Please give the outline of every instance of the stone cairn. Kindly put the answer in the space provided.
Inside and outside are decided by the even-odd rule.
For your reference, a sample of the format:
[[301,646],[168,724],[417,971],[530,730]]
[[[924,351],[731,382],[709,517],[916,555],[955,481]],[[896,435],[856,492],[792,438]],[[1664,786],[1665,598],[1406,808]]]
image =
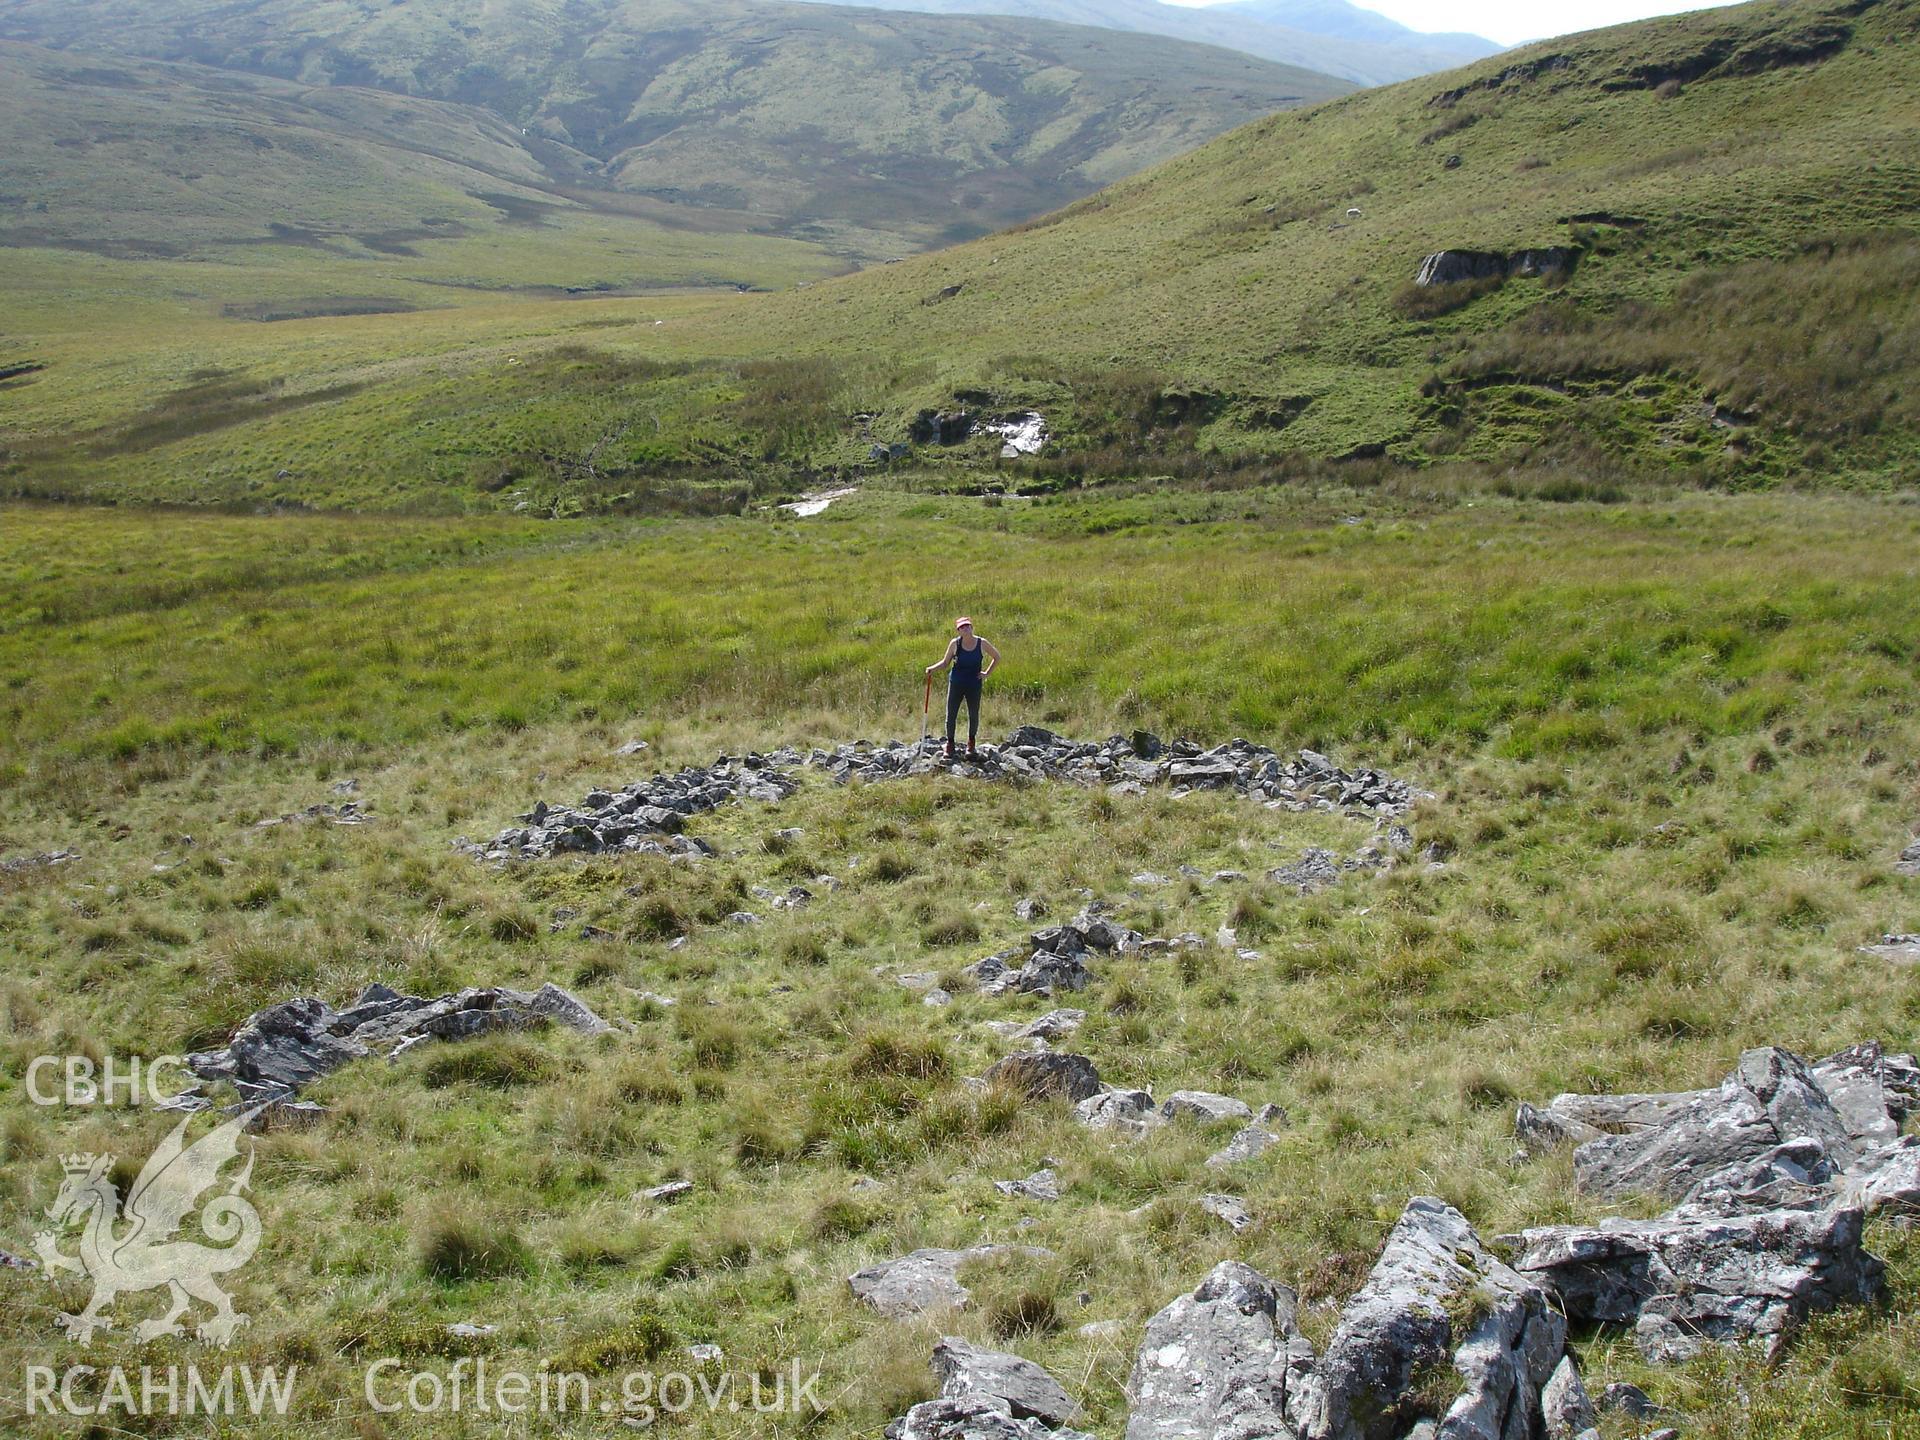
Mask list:
[[543,800],[489,842],[457,841],[457,848],[481,860],[504,862],[572,853],[711,853],[711,845],[683,833],[689,819],[741,798],[776,806],[799,787],[794,771],[803,767],[826,773],[835,783],[869,783],[946,773],[960,778],[1014,782],[1056,781],[1138,796],[1161,786],[1176,796],[1200,789],[1232,792],[1287,811],[1330,811],[1383,822],[1404,816],[1421,794],[1406,782],[1372,769],[1347,770],[1309,749],[1286,761],[1273,751],[1239,738],[1206,750],[1186,739],[1166,743],[1145,731],[1096,743],[1071,741],[1039,727],[1021,726],[1001,746],[984,746],[977,757],[946,759],[939,742],[851,742],[803,753],[789,746],[766,754],[720,757],[712,764],[625,785],[619,790],[595,789],[573,806],[550,806]]

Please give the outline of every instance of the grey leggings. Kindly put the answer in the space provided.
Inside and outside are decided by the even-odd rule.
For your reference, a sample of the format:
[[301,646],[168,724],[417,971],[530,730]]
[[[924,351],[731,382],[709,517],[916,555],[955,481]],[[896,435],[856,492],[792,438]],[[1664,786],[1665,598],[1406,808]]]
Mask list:
[[982,689],[980,682],[976,680],[972,683],[959,685],[949,684],[947,699],[946,737],[949,744],[953,743],[959,710],[963,699],[967,705],[969,721],[968,744],[971,749],[977,739]]

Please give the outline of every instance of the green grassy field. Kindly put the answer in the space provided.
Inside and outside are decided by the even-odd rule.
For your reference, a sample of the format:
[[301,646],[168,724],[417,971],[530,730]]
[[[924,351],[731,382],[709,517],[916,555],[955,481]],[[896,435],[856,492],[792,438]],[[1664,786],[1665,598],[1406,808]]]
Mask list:
[[[981,1274],[959,1329],[1044,1361],[1113,1435],[1139,1324],[1227,1254],[1301,1287],[1317,1338],[1409,1193],[1440,1193],[1489,1233],[1605,1209],[1571,1192],[1565,1160],[1510,1165],[1512,1103],[1562,1090],[1707,1084],[1750,1043],[1821,1052],[1873,1035],[1910,1046],[1920,1001],[1913,973],[1853,951],[1883,931],[1913,928],[1914,885],[1890,870],[1917,817],[1913,507],[1884,499],[1681,495],[1609,506],[1300,487],[1011,502],[873,490],[818,517],[576,522],[188,515],[13,507],[0,512],[0,857],[72,847],[79,861],[0,877],[6,947],[0,1248],[25,1253],[69,1151],[144,1153],[163,1117],[12,1106],[31,1055],[163,1053],[216,1043],[248,1011],[291,994],[556,980],[629,1029],[593,1042],[547,1032],[345,1068],[312,1091],[330,1110],[312,1129],[263,1137],[253,1183],[268,1241],[237,1290],[256,1318],[228,1358],[301,1367],[294,1411],[248,1434],[497,1434],[498,1418],[376,1416],[361,1396],[364,1366],[382,1355],[441,1372],[466,1353],[499,1367],[676,1368],[691,1343],[720,1344],[732,1369],[822,1365],[828,1412],[804,1423],[690,1416],[687,1434],[868,1434],[929,1389],[926,1326],[896,1327],[851,1304],[842,1277],[914,1246],[1012,1239],[1049,1246],[1055,1260]],[[1410,823],[1453,857],[1299,899],[1256,882],[1128,891],[1137,870],[1265,870],[1314,843],[1356,849],[1369,827],[1197,795],[1182,801],[933,781],[837,789],[816,779],[779,809],[742,805],[700,822],[722,854],[694,868],[646,857],[487,868],[451,851],[530,805],[733,749],[915,731],[919,675],[956,608],[972,609],[1008,657],[989,699],[992,730],[1030,719],[1089,736],[1132,727],[1320,748],[1392,769],[1435,793]],[[1075,909],[1084,886],[1153,934],[1234,923],[1260,962],[1214,953],[1103,966],[1075,1046],[1120,1082],[1219,1089],[1288,1108],[1281,1146],[1227,1180],[1258,1218],[1236,1237],[1195,1208],[1218,1136],[1173,1130],[1129,1146],[962,1087],[1001,1051],[978,1023],[1026,1010],[962,989],[933,1011],[890,974],[953,971],[1019,937],[1018,897]],[[1912,1325],[1920,1255],[1886,1227],[1871,1242],[1892,1264],[1887,1304],[1815,1322],[1774,1370],[1735,1355],[1649,1372],[1614,1335],[1579,1338],[1589,1381],[1638,1381],[1703,1436],[1879,1436],[1920,1426]],[[16,1277],[0,1286],[0,1404],[21,1433],[70,1434],[71,1420],[19,1420],[21,1364],[66,1362],[52,1320],[82,1289]],[[753,895],[830,872],[841,888],[749,932],[717,923]],[[256,829],[252,822],[326,800],[350,777],[374,824]],[[96,1339],[90,1364],[185,1363],[193,1342],[134,1343],[123,1330]],[[990,1186],[1054,1159],[1066,1190],[1057,1206],[1007,1200]],[[697,1186],[680,1207],[652,1207],[635,1192],[679,1175]],[[208,1434],[202,1421],[146,1419],[138,1434]],[[475,1342],[446,1335],[454,1320],[499,1326]],[[1077,1333],[1099,1318],[1125,1322],[1117,1339]]]

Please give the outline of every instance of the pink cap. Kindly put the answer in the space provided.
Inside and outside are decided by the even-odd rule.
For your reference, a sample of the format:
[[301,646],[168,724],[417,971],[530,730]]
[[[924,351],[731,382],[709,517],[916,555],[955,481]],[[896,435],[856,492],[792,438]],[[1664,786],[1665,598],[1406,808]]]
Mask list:
[[955,629],[957,630],[963,627],[970,627],[973,623],[972,618],[964,616],[955,621]]

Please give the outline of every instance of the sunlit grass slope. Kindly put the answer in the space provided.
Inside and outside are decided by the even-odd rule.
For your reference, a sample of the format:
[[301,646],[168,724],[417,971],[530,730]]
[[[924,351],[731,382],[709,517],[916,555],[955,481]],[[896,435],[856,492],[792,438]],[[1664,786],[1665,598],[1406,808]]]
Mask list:
[[[1300,1288],[1305,1327],[1320,1342],[1409,1193],[1444,1195],[1486,1234],[1604,1211],[1572,1191],[1566,1158],[1511,1163],[1513,1104],[1566,1089],[1636,1091],[1713,1083],[1743,1046],[1778,1042],[1815,1055],[1868,1036],[1913,1046],[1920,976],[1853,948],[1912,921],[1920,892],[1889,865],[1919,811],[1913,507],[1846,497],[1697,497],[1615,507],[1433,502],[1332,490],[1010,502],[869,495],[816,521],[553,522],[0,510],[0,857],[73,848],[71,865],[0,873],[0,1249],[27,1252],[70,1152],[145,1155],[172,1117],[26,1105],[18,1079],[35,1054],[146,1055],[215,1044],[249,1011],[296,993],[343,1001],[372,979],[428,994],[467,983],[565,983],[621,1029],[597,1040],[541,1031],[350,1065],[312,1088],[326,1115],[262,1137],[250,1183],[267,1241],[234,1286],[253,1322],[223,1359],[300,1370],[295,1406],[248,1435],[495,1436],[498,1414],[374,1415],[366,1366],[447,1371],[463,1355],[502,1369],[681,1370],[709,1343],[735,1372],[821,1367],[827,1412],[800,1425],[694,1412],[674,1434],[868,1436],[931,1389],[930,1344],[953,1330],[1048,1365],[1108,1440],[1124,1428],[1124,1380],[1145,1319],[1230,1256]],[[487,868],[452,849],[528,807],[733,749],[915,732],[921,667],[957,607],[973,610],[1007,657],[988,697],[992,730],[1030,719],[1091,736],[1138,724],[1213,740],[1234,733],[1385,765],[1434,793],[1408,823],[1450,857],[1303,897],[1258,878],[1311,844],[1351,851],[1372,827],[1199,793],[1181,800],[934,780],[841,788],[814,780],[777,810],[748,803],[702,818],[721,854],[697,866],[644,856]],[[982,1022],[1033,1015],[1053,1002],[973,994],[958,970],[1028,931],[1011,907],[1031,895],[1068,914],[1091,892],[1155,935],[1232,926],[1257,960],[1219,949],[1101,962],[1073,1045],[1118,1084],[1221,1090],[1288,1111],[1278,1146],[1230,1173],[1203,1165],[1224,1134],[1173,1126],[1136,1145],[964,1085],[1005,1050]],[[1711,1440],[1876,1440],[1920,1424],[1913,1317],[1920,1265],[1910,1234],[1877,1224],[1867,1238],[1890,1261],[1887,1302],[1816,1320],[1773,1366],[1734,1352],[1651,1371],[1611,1332],[1575,1337],[1589,1385],[1633,1380]],[[1041,1244],[1054,1258],[974,1270],[970,1310],[902,1327],[852,1303],[843,1277],[915,1246]],[[205,1358],[199,1344],[104,1332],[81,1358],[54,1326],[86,1284],[10,1272],[0,1291],[0,1364],[169,1365]],[[339,796],[347,780],[373,823],[254,825]],[[991,1185],[1052,1164],[1060,1202],[1010,1199]],[[1238,1194],[1256,1224],[1236,1235],[1198,1209],[1214,1190]],[[199,1437],[203,1417],[112,1418],[115,1429]],[[77,1421],[7,1412],[9,1433],[69,1435]],[[900,973],[938,975],[956,998],[930,1009]],[[814,889],[808,909],[778,913],[754,892]],[[640,1193],[675,1177],[695,1187],[674,1207]],[[579,1417],[527,1423],[532,1434],[582,1433]]]

